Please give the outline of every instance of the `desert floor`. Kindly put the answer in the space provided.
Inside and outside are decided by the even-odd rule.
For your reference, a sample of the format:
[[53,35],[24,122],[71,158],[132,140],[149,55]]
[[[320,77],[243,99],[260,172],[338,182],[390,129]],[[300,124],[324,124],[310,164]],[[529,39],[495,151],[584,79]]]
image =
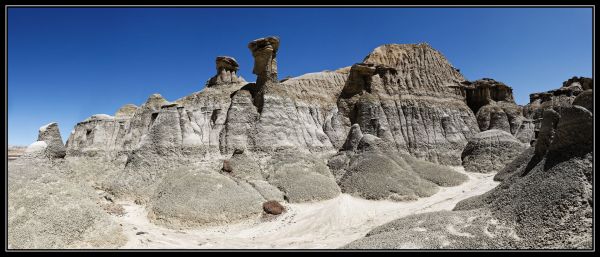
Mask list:
[[457,171],[467,174],[470,179],[461,185],[454,187],[443,187],[433,196],[410,202],[371,201],[343,194],[333,199],[314,203],[286,204],[287,211],[279,216],[266,217],[235,224],[208,227],[196,229],[176,230],[154,225],[148,220],[145,208],[132,202],[118,202],[125,208],[126,214],[122,216],[113,216],[121,226],[129,240],[123,248],[143,248],[147,249],[174,248],[190,249],[195,248],[211,248],[215,249],[246,248],[264,249],[279,248],[315,248],[319,249],[330,248],[337,248],[362,237],[373,228],[398,218],[413,214],[443,210],[451,210],[457,202],[472,196],[483,194],[496,186],[498,182],[493,181],[493,174],[466,173],[462,167],[454,167]]

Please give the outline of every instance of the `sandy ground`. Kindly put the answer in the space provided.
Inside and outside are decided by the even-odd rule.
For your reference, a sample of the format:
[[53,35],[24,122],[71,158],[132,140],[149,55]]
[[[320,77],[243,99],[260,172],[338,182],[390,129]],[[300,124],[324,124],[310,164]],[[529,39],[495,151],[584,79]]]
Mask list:
[[470,180],[456,187],[445,187],[433,196],[410,202],[370,201],[344,194],[330,200],[313,203],[286,204],[287,212],[267,220],[263,218],[236,224],[189,230],[172,230],[152,224],[147,218],[147,212],[144,207],[130,202],[119,202],[125,208],[126,214],[115,218],[122,226],[129,241],[123,248],[182,248],[186,249],[197,248],[251,248],[260,249],[283,248],[337,248],[362,237],[373,228],[398,218],[418,213],[452,209],[458,201],[472,196],[483,194],[496,186],[498,182],[493,181],[494,174],[486,174],[466,173],[461,166],[455,169],[468,175]]

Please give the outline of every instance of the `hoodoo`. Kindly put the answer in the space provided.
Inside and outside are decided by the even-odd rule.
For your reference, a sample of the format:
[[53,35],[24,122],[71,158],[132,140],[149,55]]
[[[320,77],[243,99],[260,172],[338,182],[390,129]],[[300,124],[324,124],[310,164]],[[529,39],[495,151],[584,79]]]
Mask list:
[[216,59],[216,64],[217,74],[208,81],[206,86],[211,87],[224,84],[233,83],[244,82],[243,78],[237,76],[237,72],[239,69],[239,65],[236,60],[232,57],[226,56],[218,56]]
[[[397,247],[412,246],[428,248],[547,247],[586,247],[591,245],[591,205],[593,99],[591,79],[575,77],[565,82],[560,89],[531,95],[531,103],[524,107],[518,106],[508,85],[492,79],[469,81],[438,51],[427,44],[388,44],[377,47],[362,60],[348,67],[278,80],[277,54],[281,45],[277,36],[254,39],[247,46],[254,60],[252,71],[257,82],[247,82],[237,74],[241,65],[231,56],[218,56],[215,61],[216,74],[208,79],[201,90],[172,101],[154,93],[141,105],[126,104],[113,115],[95,114],[77,124],[64,146],[56,122],[40,128],[38,140],[27,149],[28,153],[10,164],[9,243],[20,248],[123,246],[122,221],[133,216],[121,217],[124,211],[139,208],[151,226],[178,230],[236,223],[269,226],[269,230],[294,234],[292,222],[280,228],[268,222],[291,222],[300,208],[312,208],[312,217],[327,221],[326,229],[357,229],[349,225],[377,212],[372,211],[348,212],[348,201],[384,209],[389,213],[399,201],[414,201],[415,211],[446,208],[469,196],[464,190],[480,193],[494,186],[493,175],[503,184],[486,194],[460,202],[454,211],[413,215],[376,228],[364,238],[349,244],[349,248]],[[327,206],[334,206],[338,214],[329,217]],[[453,196],[421,199],[448,192]],[[341,217],[350,223],[335,223],[335,217]],[[372,228],[377,223],[370,219],[366,223]],[[317,226],[311,223],[302,233]],[[136,237],[150,234],[136,231]],[[115,237],[96,232],[105,230]],[[403,216],[387,216],[387,221]],[[466,172],[451,166],[462,166]],[[60,215],[50,215],[55,209]]]

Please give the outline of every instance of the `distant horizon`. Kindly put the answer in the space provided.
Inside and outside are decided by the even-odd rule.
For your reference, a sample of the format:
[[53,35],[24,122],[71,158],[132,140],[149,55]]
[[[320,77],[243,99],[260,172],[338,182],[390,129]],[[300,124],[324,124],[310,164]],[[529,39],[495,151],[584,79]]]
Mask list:
[[257,78],[252,73],[252,56],[246,45],[252,40],[273,35],[281,37],[281,45],[277,56],[280,79],[327,70],[333,71],[359,62],[375,48],[385,44],[410,44],[427,43],[440,52],[470,81],[490,77],[512,87],[516,104],[523,105],[529,103],[529,94],[556,89],[573,76],[593,77],[592,8],[369,8],[363,9],[267,8],[41,8],[11,8],[7,10],[8,30],[8,146],[26,146],[36,141],[39,127],[57,121],[65,143],[74,125],[95,114],[113,115],[122,106],[130,103],[140,106],[150,95],[157,93],[171,101],[202,90],[206,81],[216,73],[215,58],[220,55],[233,56],[240,65],[239,75],[250,82]]

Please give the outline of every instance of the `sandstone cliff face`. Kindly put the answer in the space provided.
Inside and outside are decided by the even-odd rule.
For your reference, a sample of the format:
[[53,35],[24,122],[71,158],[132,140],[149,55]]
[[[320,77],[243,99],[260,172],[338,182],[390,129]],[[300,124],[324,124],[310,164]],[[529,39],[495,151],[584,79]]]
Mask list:
[[[215,74],[203,90],[171,102],[156,93],[139,107],[128,105],[121,108],[114,116],[96,115],[77,125],[67,144],[68,158],[97,156],[118,160],[115,173],[102,182],[103,187],[117,197],[134,199],[154,207],[156,219],[172,220],[174,226],[188,224],[186,220],[175,221],[178,214],[166,211],[169,200],[165,196],[179,192],[171,177],[175,174],[194,174],[198,171],[216,181],[232,181],[242,188],[231,185],[232,190],[247,193],[253,199],[299,202],[330,199],[342,192],[351,192],[363,197],[404,200],[430,195],[437,191],[436,187],[461,184],[465,178],[432,163],[461,165],[461,152],[470,138],[480,131],[474,113],[469,107],[462,89],[464,78],[441,54],[426,44],[408,45],[385,45],[377,48],[359,64],[337,70],[312,73],[279,81],[276,60],[281,41],[275,36],[254,40],[247,46],[255,59],[253,71],[257,76],[256,83],[248,83],[238,76],[239,64],[231,57],[217,57]],[[389,171],[401,185],[394,190],[377,192],[367,189],[371,186],[396,182],[372,180],[382,176],[375,171],[364,168],[378,161],[380,157],[395,169]],[[372,136],[392,148],[383,155],[360,150],[358,146]],[[260,213],[260,205],[246,205],[242,215],[225,214],[230,220]],[[428,189],[420,189],[405,183],[403,173]],[[192,210],[181,209],[181,215],[194,219]],[[337,156],[328,163],[344,162],[337,166],[325,165],[332,155]],[[252,164],[250,173],[243,172],[243,166]],[[228,172],[221,171],[225,159],[228,164]],[[201,204],[216,204],[216,197]],[[241,197],[227,202],[244,201]],[[242,151],[244,159],[234,153]]]
[[340,111],[342,124],[346,127],[358,123],[363,133],[370,134],[394,143],[396,148],[407,151],[416,157],[443,164],[460,165],[460,154],[468,139],[479,131],[474,115],[463,101],[463,97],[454,90],[464,78],[441,54],[426,44],[415,45],[385,45],[377,48],[360,63],[352,66],[349,73],[349,78],[343,89],[337,104]]
[[523,108],[515,103],[511,88],[504,83],[488,78],[484,78],[473,82],[469,81],[462,82],[461,90],[466,100],[467,104],[476,115],[478,124],[481,131],[496,129],[505,131],[512,134],[523,143],[529,143],[535,139],[532,120],[528,119],[523,116]]
[[[257,75],[257,83],[247,83],[236,75],[239,66],[232,57],[218,57],[216,61],[217,73],[209,82],[204,90],[174,101],[181,107],[180,112],[181,147],[192,146],[204,154],[227,155],[237,148],[266,153],[282,148],[291,148],[307,152],[333,153],[344,144],[351,124],[358,123],[364,132],[395,143],[396,147],[407,151],[417,157],[444,164],[459,164],[461,151],[468,138],[479,131],[473,114],[454,89],[464,79],[460,73],[448,63],[442,55],[427,45],[385,45],[376,49],[364,59],[364,64],[336,71],[311,73],[279,82],[277,78],[276,54],[279,48],[279,38],[269,37],[252,41],[248,46],[256,60],[253,72]],[[170,103],[156,93],[139,107],[127,106],[118,111],[115,117],[93,117],[77,125],[68,142],[67,149],[71,156],[121,152],[130,152],[140,147],[144,137],[151,137],[150,128],[161,112],[161,106]]]
[[[77,124],[64,147],[56,123],[41,127],[38,141],[29,147],[25,156],[64,165],[60,169],[73,171],[119,199],[130,199],[147,206],[150,220],[173,228],[230,222],[261,215],[264,201],[308,202],[330,199],[344,192],[368,199],[411,200],[432,195],[442,186],[456,186],[467,180],[466,176],[441,165],[464,165],[469,172],[493,172],[501,169],[497,179],[506,181],[502,187],[482,197],[464,202],[457,208],[469,211],[442,214],[438,217],[416,215],[373,232],[387,246],[396,248],[395,242],[386,242],[386,238],[418,234],[411,222],[422,218],[435,223],[432,230],[436,239],[424,242],[445,246],[445,239],[456,235],[456,231],[447,229],[448,218],[451,226],[475,221],[469,229],[478,229],[477,237],[466,241],[468,247],[511,246],[527,247],[543,245],[541,241],[548,239],[556,245],[578,246],[589,245],[586,233],[580,238],[571,236],[588,232],[591,184],[593,106],[592,79],[573,77],[557,90],[531,95],[531,103],[523,108],[515,104],[510,87],[491,78],[469,82],[437,51],[426,44],[384,45],[377,48],[359,63],[333,71],[324,71],[278,80],[277,55],[281,41],[276,37],[265,37],[250,42],[248,47],[254,59],[253,74],[257,75],[256,82],[250,84],[236,74],[240,66],[231,56],[216,57],[216,74],[207,81],[203,90],[170,102],[158,94],[151,95],[140,107],[128,103],[113,115],[97,114]],[[521,236],[533,232],[546,236],[522,242],[513,242],[515,231]],[[561,210],[544,213],[562,194],[570,196],[559,204]],[[503,222],[495,235],[486,234],[488,225],[496,226],[499,220]],[[84,220],[101,215],[91,212],[75,218]],[[554,223],[538,227],[534,221],[540,218]],[[53,226],[59,226],[64,219],[53,217],[42,218],[57,221]],[[571,225],[580,231],[559,233]],[[526,149],[522,143],[529,143],[536,138],[534,147]],[[411,232],[398,235],[396,226]],[[526,204],[511,204],[510,199],[518,199]],[[81,238],[80,231],[66,238]],[[27,238],[38,231],[34,229],[25,233]],[[554,186],[553,178],[565,183]],[[24,163],[16,162],[18,169],[24,169]],[[557,229],[545,231],[543,226]],[[359,242],[353,246],[366,246]]]
[[103,114],[93,115],[87,119],[77,124],[66,142],[67,152],[69,156],[88,156],[88,157],[109,155],[114,156],[123,150],[124,137],[129,126],[129,117],[124,115],[122,112],[117,112],[120,116],[115,117]]
[[[555,111],[559,111],[564,107],[570,106],[579,95],[583,94],[582,98],[592,95],[593,83],[593,79],[584,77],[574,77],[562,83],[562,87],[557,89],[544,92],[530,94],[530,103],[523,107],[523,112],[525,117],[533,121],[534,127],[536,134],[540,132],[543,115],[544,111],[548,109],[554,109]],[[593,101],[586,101],[587,103],[593,103]],[[587,107],[592,107],[593,104],[591,104]]]
[[[230,158],[236,149],[244,151],[259,164],[263,179],[233,178],[250,184],[258,191],[270,191],[269,195],[282,195],[289,201],[305,201],[332,198],[340,192],[333,175],[327,166],[322,167],[318,162],[310,165],[290,161],[288,155],[317,160],[323,163],[345,145],[352,125],[356,124],[364,134],[377,137],[399,150],[421,159],[443,164],[461,165],[460,155],[469,138],[479,131],[475,117],[456,88],[464,78],[440,53],[426,44],[410,45],[385,45],[376,49],[359,64],[333,71],[311,73],[282,81],[278,80],[276,55],[281,43],[277,37],[268,37],[251,41],[248,47],[255,59],[253,73],[257,75],[257,83],[247,83],[236,75],[240,65],[231,57],[216,57],[217,74],[207,82],[207,87],[201,91],[171,102],[156,93],[139,107],[128,105],[120,109],[115,116],[96,115],[77,125],[67,144],[69,156],[103,156],[109,158],[121,158],[123,172],[119,172],[105,183],[106,187],[118,196],[135,198],[143,202],[151,200],[156,187],[170,172],[186,165],[216,168],[221,160]],[[319,185],[326,190],[308,190],[289,181],[290,176],[299,181],[311,181],[304,184]],[[297,170],[293,175],[273,168],[281,166]],[[206,164],[193,164],[199,159]]]
[[458,203],[452,212],[445,211],[412,215],[381,226],[370,231],[366,237],[348,244],[345,248],[401,248],[409,246],[413,248],[496,249],[516,248],[521,249],[593,249],[593,113],[585,108],[592,99],[584,98],[576,105],[564,104],[557,108],[548,108],[543,111],[538,139],[534,146],[524,151],[501,171],[496,176],[502,183],[485,194],[466,199]]

